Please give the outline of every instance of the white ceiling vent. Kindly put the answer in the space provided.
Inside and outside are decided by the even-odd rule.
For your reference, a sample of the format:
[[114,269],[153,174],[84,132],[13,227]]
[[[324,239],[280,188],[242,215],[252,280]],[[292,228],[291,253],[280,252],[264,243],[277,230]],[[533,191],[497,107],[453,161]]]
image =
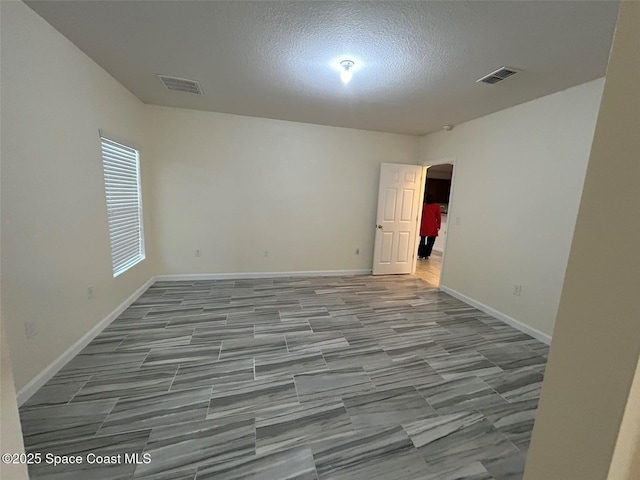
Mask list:
[[201,95],[203,95],[202,89],[198,81],[168,76],[157,74],[158,78],[162,81],[166,88],[173,91],[177,91]]
[[513,68],[507,67],[502,67],[493,72],[475,81],[490,84],[494,84],[500,82],[505,79],[521,71],[521,70]]

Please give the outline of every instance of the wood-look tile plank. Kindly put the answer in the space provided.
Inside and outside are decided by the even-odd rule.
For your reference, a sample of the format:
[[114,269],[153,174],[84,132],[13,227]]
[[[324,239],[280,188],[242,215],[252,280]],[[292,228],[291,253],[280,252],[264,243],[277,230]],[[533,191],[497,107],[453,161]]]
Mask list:
[[501,395],[502,397],[511,402],[515,402],[536,399],[540,398],[542,383],[544,378],[542,374],[534,370],[526,368],[518,370],[508,370],[492,375],[483,377],[483,380]]
[[205,419],[211,391],[210,387],[179,391],[120,398],[98,430],[97,435],[109,435],[164,426],[176,425],[192,421],[197,421]]
[[233,359],[220,361],[181,365],[178,370],[171,386],[171,391],[190,389],[196,387],[218,386],[254,380],[254,363],[252,359]]
[[343,395],[342,399],[353,424],[356,428],[377,427],[382,427],[398,425],[409,421],[436,416],[437,413],[418,392],[414,387],[410,386],[361,394],[353,394]]
[[74,396],[91,377],[91,375],[81,375],[74,376],[55,376],[42,387],[30,398],[23,404],[22,409],[33,407],[41,407],[59,405],[65,404],[71,401]]
[[[82,480],[86,479],[107,480],[130,480],[133,476],[137,465],[133,462],[126,462],[124,458],[126,454],[133,458],[140,458],[150,433],[149,429],[116,435],[98,437],[94,436],[82,436],[54,439],[49,443],[37,447],[32,451],[42,453],[43,459],[47,453],[62,457],[79,456],[83,459],[82,463],[53,464],[43,460],[40,464],[29,465],[29,475],[32,480],[44,479],[49,480]],[[117,458],[115,463],[89,463],[88,458],[89,453],[97,458]],[[121,461],[117,461],[118,455]]]
[[267,354],[282,354],[287,353],[287,344],[283,335],[274,335],[272,336],[267,336],[251,339],[241,339],[223,340],[220,355],[220,360],[229,359],[241,359],[245,358],[253,359],[256,355]]
[[320,370],[328,368],[323,355],[319,352],[313,352],[303,353],[267,354],[255,355],[255,377],[259,378],[283,376],[289,376],[301,373]]
[[307,319],[289,319],[287,322],[279,321],[275,323],[255,324],[255,338],[277,335],[275,336],[292,335],[303,333],[312,333],[312,329]]
[[478,352],[495,364],[505,370],[512,370],[524,367],[533,367],[546,364],[546,359],[540,355],[535,354],[527,347],[520,345],[512,345],[510,346],[491,348],[479,348]]
[[186,345],[190,343],[194,329],[164,329],[160,331],[150,331],[128,334],[120,344],[117,349],[118,352],[135,351],[141,350],[148,351],[153,348],[165,348],[177,346]]
[[308,321],[314,332],[318,333],[323,332],[333,332],[356,329],[361,329],[365,327],[363,325],[355,315],[342,315],[344,316],[332,317],[309,318]]
[[486,408],[482,408],[482,412],[491,423],[513,443],[521,450],[527,450],[529,445],[533,428],[535,416],[538,405],[538,399],[521,402],[516,402],[503,405],[499,405]]
[[217,361],[220,355],[221,342],[211,342],[206,344],[189,344],[185,345],[160,348],[158,347],[152,348],[142,364],[142,367],[149,366],[176,365],[174,366]]
[[238,458],[253,456],[255,449],[255,424],[254,419],[222,425],[212,421],[187,422],[182,424],[153,428],[143,452],[150,456],[151,462],[144,464],[138,465],[135,471],[135,478],[146,478],[162,474],[169,478],[177,477],[186,469],[194,469],[202,468],[231,461]]
[[117,403],[117,399],[100,400],[61,405],[32,408],[21,408],[20,413],[22,430],[26,449],[31,451],[56,442],[94,435]]
[[139,368],[146,357],[148,353],[149,349],[146,351],[122,352],[96,353],[87,355],[77,355],[56,374],[58,378],[62,377],[89,374],[106,373],[130,370]]
[[433,369],[425,360],[419,357],[409,357],[398,360],[393,360],[384,365],[368,366],[364,367],[375,385],[379,388],[396,388],[406,386],[423,386],[444,381],[444,379],[439,375]]
[[150,393],[167,392],[176,374],[178,366],[163,366],[141,367],[140,369],[124,372],[96,374],[87,382],[81,388],[72,399],[71,403],[83,402],[92,400],[111,399],[117,399],[121,397],[141,395]]
[[482,463],[478,461],[475,461],[470,463],[453,467],[452,468],[438,469],[434,472],[433,467],[429,468],[430,472],[426,475],[425,480],[497,480],[491,476]]
[[403,425],[418,450],[432,468],[431,471],[446,470],[477,461],[489,461],[513,456],[518,454],[518,449],[493,427],[489,421],[480,413],[472,412],[463,412],[408,423]]
[[237,421],[255,417],[260,410],[276,406],[297,405],[298,399],[292,377],[277,377],[237,382],[214,387],[210,400],[206,417],[208,419],[215,419],[221,422]]
[[396,480],[411,480],[423,478],[427,470],[426,462],[418,453],[407,434],[400,426],[383,429],[364,429],[347,438],[339,440],[332,440],[312,445],[313,452],[319,479],[360,480],[368,480],[372,478],[392,478]]
[[362,367],[352,368],[331,369],[312,372],[294,375],[295,384],[300,402],[304,402],[336,398],[349,393],[363,393],[371,391],[375,391],[375,387]]
[[166,326],[168,328],[204,328],[224,326],[227,320],[227,315],[223,315],[207,313],[202,313],[202,314],[178,316],[171,317]]
[[315,333],[290,335],[286,335],[287,346],[289,353],[304,352],[308,353],[313,352],[320,352],[327,348],[347,347],[349,344],[341,332],[324,332],[320,333]]
[[197,344],[210,345],[222,342],[223,340],[242,339],[250,339],[254,338],[254,325],[243,325],[239,326],[220,326],[204,328],[195,328],[190,344]]
[[504,458],[499,458],[488,460],[482,462],[485,467],[495,480],[521,480],[524,473],[527,451],[523,452],[519,452],[518,454]]
[[448,413],[468,411],[499,405],[503,405],[508,402],[487,384],[477,377],[464,377],[419,387],[418,390],[430,404],[440,413]]
[[290,448],[302,444],[311,444],[318,441],[334,440],[353,435],[353,428],[351,420],[342,401],[334,400],[304,403],[287,407],[278,406],[260,411],[256,418],[256,453],[261,454]]
[[457,353],[446,353],[439,355],[432,355],[426,359],[430,366],[440,375],[447,380],[471,376],[478,376],[482,377],[499,373],[503,371],[502,369],[477,352],[473,351],[465,351]]
[[260,455],[249,456],[208,467],[199,468],[197,474],[197,480],[314,480],[318,479],[316,472],[313,454],[307,446],[300,446],[284,451],[272,452]]
[[322,350],[324,358],[329,368],[360,367],[372,368],[389,364],[391,357],[380,347],[376,344],[360,344],[341,347],[331,348],[326,348]]

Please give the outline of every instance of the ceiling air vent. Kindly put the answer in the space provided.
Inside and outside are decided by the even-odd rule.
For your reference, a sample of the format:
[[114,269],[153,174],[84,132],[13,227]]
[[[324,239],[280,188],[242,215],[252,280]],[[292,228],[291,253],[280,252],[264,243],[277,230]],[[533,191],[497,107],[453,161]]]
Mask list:
[[177,91],[195,94],[202,95],[203,93],[202,89],[198,81],[174,77],[167,76],[158,74],[158,78],[162,81],[166,88],[173,91]]
[[517,69],[505,67],[502,67],[497,70],[475,81],[489,84],[495,84],[521,71]]

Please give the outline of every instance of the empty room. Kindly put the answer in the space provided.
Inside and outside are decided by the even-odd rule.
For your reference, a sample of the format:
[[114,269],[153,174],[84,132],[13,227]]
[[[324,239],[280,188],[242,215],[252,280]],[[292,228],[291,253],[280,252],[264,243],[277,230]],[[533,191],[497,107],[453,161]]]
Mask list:
[[40,1],[1,0],[0,5],[0,310],[2,344],[1,479],[126,479],[637,480],[640,476],[640,273],[640,2],[630,1]]

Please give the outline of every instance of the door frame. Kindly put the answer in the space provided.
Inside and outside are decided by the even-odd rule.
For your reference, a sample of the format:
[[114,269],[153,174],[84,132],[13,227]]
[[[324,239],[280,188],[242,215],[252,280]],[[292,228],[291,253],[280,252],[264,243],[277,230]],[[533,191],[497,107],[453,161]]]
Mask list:
[[[448,251],[447,244],[449,240],[449,233],[452,219],[454,218],[452,214],[453,210],[452,207],[454,196],[456,169],[455,165],[457,160],[456,156],[448,156],[422,162],[423,170],[422,174],[423,180],[421,191],[422,198],[424,198],[427,176],[428,167],[445,164],[451,164],[454,166],[452,175],[447,216],[447,237],[444,244],[441,266],[441,272],[439,282],[439,286],[442,282],[442,271],[444,273],[446,256]],[[420,240],[420,236],[416,235],[416,244],[414,247],[414,254],[412,274],[415,274],[417,266],[417,253]],[[418,219],[418,234],[421,220],[421,214]]]

